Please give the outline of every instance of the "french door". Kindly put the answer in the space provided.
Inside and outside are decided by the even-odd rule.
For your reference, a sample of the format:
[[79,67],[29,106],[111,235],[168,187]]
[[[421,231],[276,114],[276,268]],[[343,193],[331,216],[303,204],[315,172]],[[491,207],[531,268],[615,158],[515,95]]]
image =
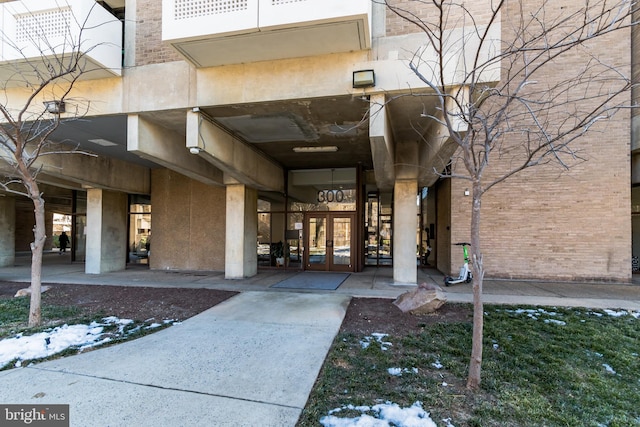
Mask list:
[[333,212],[310,212],[305,215],[305,238],[304,264],[306,270],[327,271],[354,271],[355,261],[355,232],[354,228],[355,222],[355,213]]

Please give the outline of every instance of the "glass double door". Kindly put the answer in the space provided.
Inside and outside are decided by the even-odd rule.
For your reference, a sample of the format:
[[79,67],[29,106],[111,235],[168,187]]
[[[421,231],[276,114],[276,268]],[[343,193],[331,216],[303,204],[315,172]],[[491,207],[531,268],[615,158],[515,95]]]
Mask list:
[[327,271],[354,271],[355,262],[354,245],[355,231],[354,233],[355,213],[333,212],[310,212],[305,215],[305,227],[306,231],[304,263],[306,270]]

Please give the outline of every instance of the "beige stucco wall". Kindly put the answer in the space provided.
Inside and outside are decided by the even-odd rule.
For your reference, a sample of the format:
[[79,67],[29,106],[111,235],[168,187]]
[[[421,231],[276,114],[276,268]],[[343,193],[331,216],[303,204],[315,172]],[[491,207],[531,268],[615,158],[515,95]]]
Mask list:
[[152,228],[150,268],[162,270],[224,270],[225,226],[225,188],[209,186],[166,169],[157,169],[152,172]]

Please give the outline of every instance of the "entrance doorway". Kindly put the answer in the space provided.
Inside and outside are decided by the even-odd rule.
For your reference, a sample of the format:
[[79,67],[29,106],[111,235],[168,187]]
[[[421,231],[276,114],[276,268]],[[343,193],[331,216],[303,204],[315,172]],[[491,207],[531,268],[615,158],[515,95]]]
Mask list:
[[355,213],[335,212],[307,212],[305,216],[305,237],[304,263],[306,270],[323,271],[355,271],[355,229]]

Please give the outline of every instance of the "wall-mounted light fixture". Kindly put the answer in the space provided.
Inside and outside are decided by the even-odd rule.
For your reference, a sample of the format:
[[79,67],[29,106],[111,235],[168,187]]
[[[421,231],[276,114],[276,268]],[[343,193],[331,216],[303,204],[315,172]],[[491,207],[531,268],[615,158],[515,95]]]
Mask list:
[[362,88],[371,87],[375,86],[375,77],[374,70],[359,70],[353,72],[353,76],[352,85],[353,88]]
[[467,196],[471,195],[470,194],[470,193],[469,189],[465,189],[464,191],[464,195]]
[[52,114],[60,114],[65,112],[65,102],[63,101],[56,100],[52,101],[44,101],[43,103],[45,107],[45,111]]
[[198,147],[190,147],[189,150],[190,153],[196,155],[200,153],[201,149]]
[[330,152],[334,152],[338,151],[338,147],[336,146],[302,146],[300,147],[295,147],[294,146],[293,151],[297,153],[309,153]]

